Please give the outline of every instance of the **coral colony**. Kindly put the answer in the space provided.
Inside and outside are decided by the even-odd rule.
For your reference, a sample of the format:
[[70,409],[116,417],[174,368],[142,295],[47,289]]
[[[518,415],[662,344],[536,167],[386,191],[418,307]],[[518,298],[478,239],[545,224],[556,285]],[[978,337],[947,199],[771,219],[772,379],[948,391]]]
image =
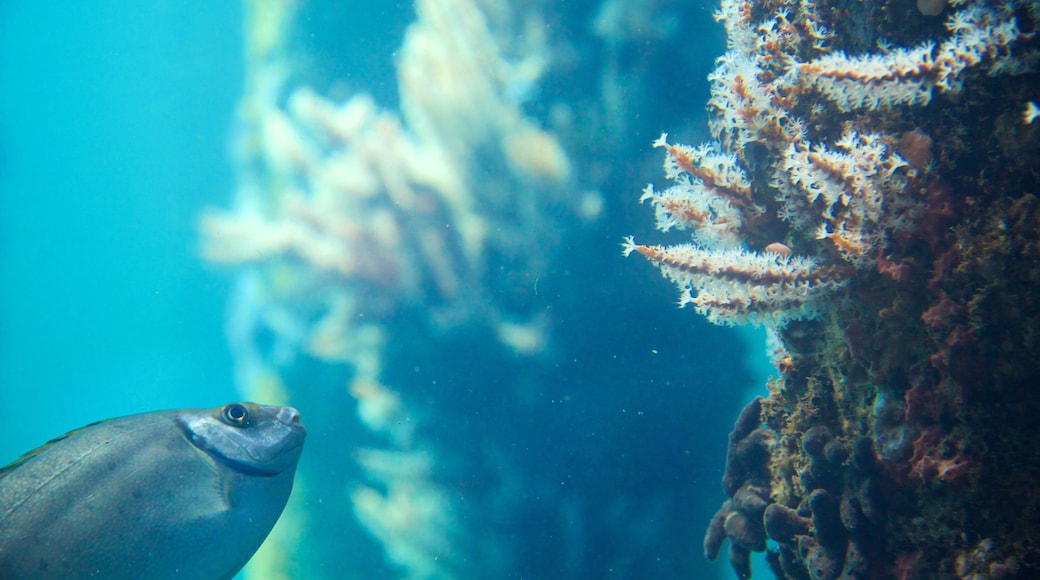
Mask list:
[[[753,24],[751,15],[759,10],[752,2],[724,1],[715,17],[726,25],[729,49],[710,78],[713,84],[709,106],[717,115],[710,128],[718,141],[695,148],[667,143],[665,134],[653,144],[666,150],[665,171],[675,185],[658,194],[650,185],[640,200],[655,204],[659,230],[690,229],[694,243],[667,247],[637,245],[630,237],[624,244],[625,256],[636,250],[661,268],[664,275],[682,288],[681,304],[691,303],[713,323],[782,325],[787,321],[816,317],[820,312],[820,303],[848,278],[841,261],[854,268],[871,268],[893,234],[907,230],[923,201],[922,178],[929,167],[915,168],[892,148],[895,138],[855,130],[851,120],[830,146],[822,130],[810,139],[808,127],[823,124],[828,111],[821,97],[841,111],[889,109],[901,105],[928,104],[934,90],[957,93],[963,89],[962,73],[971,66],[986,68],[990,74],[1024,72],[1027,66],[1011,57],[1008,48],[1020,35],[1009,4],[996,8],[975,4],[955,11],[945,24],[950,36],[937,47],[931,40],[916,47],[854,57],[836,49],[808,62],[798,62],[799,48],[810,42],[814,51],[823,51],[833,35],[821,21],[815,2],[801,2],[797,11],[784,4],[770,17]],[[808,232],[831,247],[814,248],[820,257],[793,257],[782,243],[760,253],[744,246],[760,240],[754,231],[775,216],[787,224],[790,236],[802,238]],[[772,161],[766,186],[752,187],[741,161],[761,146]],[[828,267],[819,266],[818,260],[833,263]],[[842,261],[829,259],[836,252]]]
[[1038,1],[919,0],[913,3],[794,0],[723,1],[715,17],[725,25],[729,44],[711,77],[712,142],[695,147],[673,144],[663,135],[653,145],[664,150],[668,189],[647,188],[641,199],[654,205],[658,229],[689,232],[687,243],[646,246],[626,237],[622,252],[642,254],[680,289],[680,306],[688,304],[713,323],[766,325],[784,344],[774,359],[781,376],[769,384],[770,394],[747,405],[730,436],[723,487],[728,497],[710,524],[703,544],[706,557],[715,559],[728,538],[728,561],[741,579],[751,577],[750,553],[764,551],[777,578],[1011,578],[1040,574],[1040,550],[1028,540],[1040,533],[1034,513],[1040,505],[1031,476],[1040,462],[1028,422],[1035,412],[1038,336],[1035,285],[1040,211],[1036,197],[1040,131],[1035,130]]

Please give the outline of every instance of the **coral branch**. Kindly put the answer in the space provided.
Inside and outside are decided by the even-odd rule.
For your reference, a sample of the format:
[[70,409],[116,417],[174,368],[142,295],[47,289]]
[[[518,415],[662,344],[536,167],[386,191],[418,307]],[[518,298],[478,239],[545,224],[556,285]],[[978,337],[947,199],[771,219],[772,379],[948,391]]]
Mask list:
[[663,232],[675,227],[682,230],[690,230],[694,239],[705,246],[729,248],[739,245],[739,233],[744,223],[744,214],[759,215],[765,211],[751,201],[750,183],[744,171],[739,165],[735,155],[721,153],[706,144],[696,148],[680,145],[669,145],[666,140],[668,135],[664,134],[654,142],[654,147],[664,147],[667,152],[664,165],[667,176],[676,181],[675,185],[661,192],[655,191],[651,185],[646,188],[640,201],[650,200],[656,207],[657,225]]
[[[858,267],[869,265],[890,234],[906,229],[913,219],[912,211],[919,203],[919,195],[906,195],[908,164],[901,156],[888,150],[880,134],[861,134],[848,129],[832,149],[821,143],[811,146],[807,143],[790,144],[784,152],[783,162],[772,184],[781,192],[780,201],[787,206],[781,214],[798,227],[804,229],[816,223],[817,239],[828,239],[847,261]],[[824,221],[812,217],[816,212]]]
[[710,251],[688,244],[664,247],[637,245],[630,236],[623,244],[624,255],[638,252],[660,268],[664,276],[679,286],[681,291],[679,305],[693,304],[696,310],[715,324],[766,324],[779,327],[788,321],[816,317],[821,311],[819,305],[822,298],[843,284],[840,270],[832,267],[821,267],[811,258],[769,253],[759,254],[738,249]]
[[992,71],[1008,68],[1010,72],[1020,72],[1010,59],[1001,57],[1021,35],[1009,6],[996,9],[974,5],[951,13],[945,26],[952,36],[938,46],[933,42],[926,42],[914,48],[899,48],[886,53],[850,57],[840,50],[809,62],[797,64],[794,68],[804,83],[814,86],[842,110],[890,108],[899,105],[927,104],[931,100],[933,88],[955,93],[963,89],[962,71],[988,60],[992,63]]

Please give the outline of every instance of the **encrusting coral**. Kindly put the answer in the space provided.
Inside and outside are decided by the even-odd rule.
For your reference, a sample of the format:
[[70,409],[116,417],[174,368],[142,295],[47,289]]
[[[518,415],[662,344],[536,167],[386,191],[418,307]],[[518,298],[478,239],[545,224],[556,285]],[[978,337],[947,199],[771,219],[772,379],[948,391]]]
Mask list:
[[692,147],[657,142],[666,152],[665,173],[675,184],[661,193],[649,187],[641,198],[654,204],[660,230],[687,230],[690,239],[675,245],[643,245],[626,238],[623,252],[642,254],[680,287],[681,300],[717,324],[765,324],[779,337],[778,377],[769,383],[769,396],[749,403],[731,433],[722,490],[728,496],[707,528],[704,554],[714,559],[729,539],[729,562],[739,578],[751,577],[749,552],[764,551],[777,578],[1026,578],[1040,573],[1040,528],[1034,516],[1040,497],[1030,479],[1040,466],[1040,442],[1031,423],[1040,406],[1033,379],[1040,371],[1040,305],[1035,297],[1040,243],[1037,156],[1040,134],[1022,113],[1036,97],[1040,3],[1034,1],[856,2],[841,0],[763,1],[724,0],[716,16],[726,27],[728,48],[710,77],[713,143]]

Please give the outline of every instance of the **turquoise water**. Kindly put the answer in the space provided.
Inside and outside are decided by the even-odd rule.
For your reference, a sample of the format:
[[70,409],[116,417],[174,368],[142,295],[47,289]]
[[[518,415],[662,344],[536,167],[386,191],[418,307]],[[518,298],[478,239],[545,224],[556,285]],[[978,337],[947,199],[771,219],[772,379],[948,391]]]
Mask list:
[[213,406],[234,397],[222,329],[227,280],[197,260],[196,220],[201,207],[226,198],[233,185],[228,153],[230,119],[240,90],[240,15],[237,3],[185,2],[128,2],[5,2],[0,9],[0,258],[0,454],[7,460],[53,436],[98,418],[167,407]]

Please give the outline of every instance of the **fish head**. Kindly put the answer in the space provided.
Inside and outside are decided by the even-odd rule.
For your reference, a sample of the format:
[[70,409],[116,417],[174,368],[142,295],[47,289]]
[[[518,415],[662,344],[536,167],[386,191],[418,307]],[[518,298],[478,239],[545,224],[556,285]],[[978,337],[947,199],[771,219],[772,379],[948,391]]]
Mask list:
[[187,439],[197,448],[236,471],[252,475],[271,476],[294,471],[306,436],[306,430],[300,422],[299,412],[295,408],[282,406],[268,406],[245,402],[235,402],[216,409],[185,411],[178,419]]

